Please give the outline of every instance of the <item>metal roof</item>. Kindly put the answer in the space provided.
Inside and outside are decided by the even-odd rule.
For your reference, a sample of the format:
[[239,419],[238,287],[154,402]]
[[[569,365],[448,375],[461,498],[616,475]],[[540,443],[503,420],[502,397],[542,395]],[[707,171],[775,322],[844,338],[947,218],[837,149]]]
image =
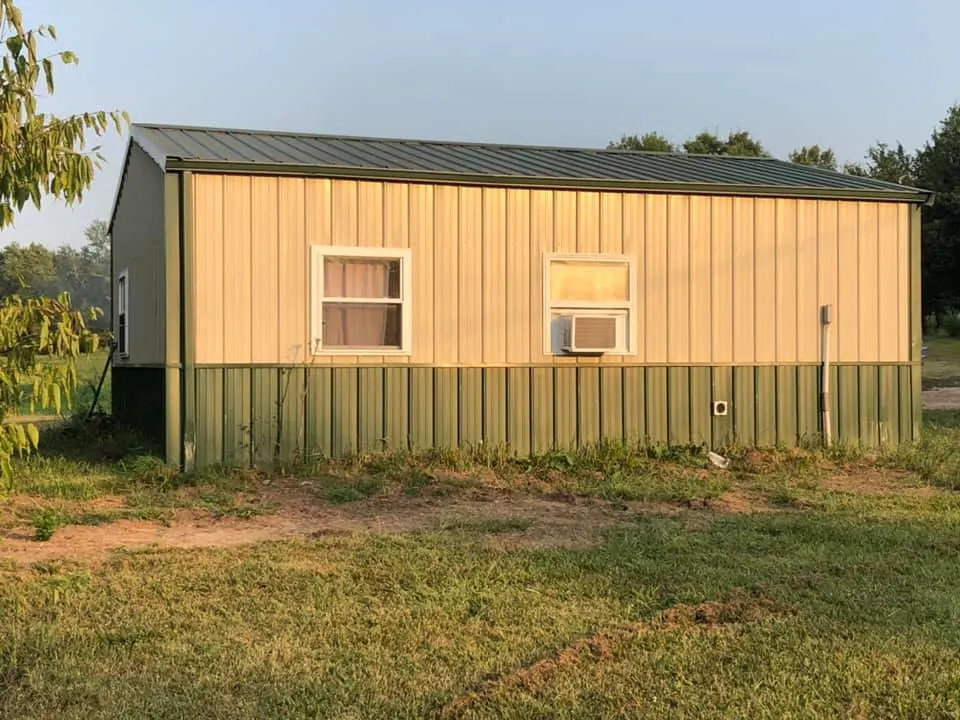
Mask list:
[[269,172],[347,177],[542,186],[588,187],[733,194],[767,194],[789,196],[847,197],[854,199],[929,201],[931,194],[923,190],[768,158],[623,151],[615,150],[356,137],[148,124],[133,124],[130,136],[165,170]]

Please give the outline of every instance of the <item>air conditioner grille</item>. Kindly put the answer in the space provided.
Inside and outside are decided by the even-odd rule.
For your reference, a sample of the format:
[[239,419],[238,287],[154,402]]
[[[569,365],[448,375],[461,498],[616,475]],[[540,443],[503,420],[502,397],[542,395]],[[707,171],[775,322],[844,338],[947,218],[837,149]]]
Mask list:
[[583,348],[612,349],[616,347],[616,321],[615,317],[591,316],[578,316],[574,326],[574,346]]

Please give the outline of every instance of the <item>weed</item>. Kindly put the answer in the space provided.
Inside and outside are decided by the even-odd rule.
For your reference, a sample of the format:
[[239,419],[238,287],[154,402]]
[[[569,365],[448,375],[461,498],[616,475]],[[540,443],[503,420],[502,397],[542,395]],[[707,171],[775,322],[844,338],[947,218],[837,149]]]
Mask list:
[[39,541],[48,541],[53,537],[57,529],[65,523],[65,517],[58,509],[47,507],[39,509],[33,513],[31,520],[31,524],[35,531],[35,538]]
[[533,521],[527,518],[519,517],[480,519],[475,520],[463,519],[443,524],[441,529],[445,531],[451,531],[480,534],[501,534],[527,531],[532,525]]

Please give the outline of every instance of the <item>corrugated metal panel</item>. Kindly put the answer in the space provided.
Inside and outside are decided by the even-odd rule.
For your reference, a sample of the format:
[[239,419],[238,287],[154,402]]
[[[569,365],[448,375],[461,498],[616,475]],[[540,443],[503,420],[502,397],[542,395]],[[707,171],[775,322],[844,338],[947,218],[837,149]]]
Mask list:
[[487,176],[494,178],[535,178],[569,180],[597,180],[644,183],[731,185],[746,187],[871,191],[894,195],[920,191],[872,179],[832,172],[770,158],[653,153],[557,147],[544,147],[355,137],[142,124],[133,125],[132,138],[163,160],[213,164],[226,163],[366,170],[382,170]]

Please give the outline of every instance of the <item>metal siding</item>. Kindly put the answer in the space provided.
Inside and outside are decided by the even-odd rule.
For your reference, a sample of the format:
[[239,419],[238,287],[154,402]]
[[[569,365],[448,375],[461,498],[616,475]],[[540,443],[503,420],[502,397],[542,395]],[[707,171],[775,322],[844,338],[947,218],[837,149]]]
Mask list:
[[433,441],[435,446],[443,448],[456,448],[460,445],[459,435],[458,370],[454,368],[438,368],[433,371],[434,375],[434,428]]
[[877,260],[878,264],[877,291],[878,339],[878,349],[877,360],[883,363],[907,360],[907,356],[899,357],[899,334],[905,309],[910,306],[905,297],[901,297],[898,285],[899,268],[908,258],[899,256],[897,206],[890,204],[880,204],[878,211]]
[[[454,356],[443,356],[438,350],[437,357],[439,362],[458,362],[468,365],[481,365],[483,360],[484,330],[483,312],[485,270],[484,263],[483,212],[483,194],[480,188],[460,188],[458,237],[449,241],[459,246],[458,309],[458,353]],[[438,277],[452,271],[437,262],[436,272]],[[444,296],[440,295],[426,301],[445,302]]]
[[305,417],[306,428],[305,433],[307,452],[312,455],[318,453],[324,457],[330,457],[333,453],[332,435],[333,421],[332,413],[333,399],[333,372],[331,368],[309,368],[307,372],[307,397]]
[[177,467],[181,466],[182,420],[181,375],[183,371],[181,366],[180,275],[181,259],[180,255],[181,237],[180,219],[181,203],[180,176],[169,173],[164,179],[164,254],[162,266],[156,270],[163,277],[163,353],[166,366],[164,370],[164,458],[167,464]]
[[734,250],[733,217],[733,200],[729,198],[713,198],[711,206],[711,358],[714,364],[724,364],[733,362],[733,342]]
[[858,203],[858,212],[859,263],[858,272],[858,326],[859,348],[856,360],[863,362],[875,362],[879,357],[879,336],[880,324],[879,315],[880,299],[878,295],[879,264],[878,251],[879,236],[878,231],[878,216],[879,206],[875,203]]
[[279,455],[278,459],[285,463],[292,463],[302,460],[304,451],[305,396],[306,384],[305,370],[301,367],[288,367],[280,369],[279,380],[279,401],[280,405],[278,409],[279,425],[278,429]]
[[897,340],[898,350],[897,357],[905,361],[912,359],[911,345],[912,339],[912,319],[913,315],[912,294],[912,261],[913,257],[911,242],[912,235],[911,226],[912,211],[910,207],[900,204],[897,208],[897,252],[898,262],[897,295],[899,306]]
[[688,363],[710,363],[711,359],[712,310],[711,306],[712,288],[711,225],[711,199],[707,197],[691,197],[689,203],[689,252],[688,256],[689,270],[688,290],[689,294],[689,345]]
[[396,450],[407,449],[409,442],[409,418],[410,414],[409,395],[409,370],[404,367],[386,367],[384,371],[384,387],[383,394],[385,406],[384,411],[384,433],[385,447],[390,450]]
[[777,313],[776,283],[778,271],[778,255],[775,200],[767,198],[759,198],[754,201],[754,292],[753,303],[755,349],[753,358],[756,363],[774,363],[777,358],[777,336],[779,320]]
[[582,367],[577,369],[577,419],[579,444],[586,445],[592,445],[598,443],[601,438],[600,377],[600,368]]
[[711,446],[712,439],[711,368],[704,366],[696,366],[689,369],[689,402],[690,424],[690,442],[697,445]]
[[[434,363],[439,364],[456,363],[459,357],[458,346],[460,324],[457,274],[459,245],[458,240],[459,208],[458,187],[438,186],[434,190],[435,234],[434,253],[435,283],[433,297],[426,299],[434,314]],[[479,320],[480,306],[466,308],[475,313],[471,316]],[[478,321],[475,332],[479,334],[480,326]],[[468,252],[476,252],[472,244]]]
[[253,177],[251,181],[251,313],[252,363],[276,363],[280,361],[278,350],[279,346],[278,319],[279,315],[278,230],[279,221],[278,182],[276,178]]
[[410,370],[410,439],[411,447],[420,449],[432,447],[434,443],[433,430],[433,369],[417,367]]
[[787,447],[796,445],[798,438],[798,366],[777,366],[776,371],[776,441],[778,445]]
[[252,369],[252,396],[251,403],[252,449],[253,463],[258,466],[266,466],[272,464],[274,460],[277,440],[277,430],[279,403],[278,369],[273,367],[265,368]]
[[361,367],[358,371],[359,375],[358,380],[359,399],[358,404],[358,447],[361,452],[373,452],[383,450],[385,446],[384,412],[385,408],[384,377],[384,369],[377,367]]
[[835,333],[839,362],[857,362],[860,354],[859,331],[860,310],[859,306],[860,268],[859,231],[858,226],[859,220],[858,203],[841,202],[839,206],[838,255],[838,294],[835,318],[831,331]]
[[225,363],[248,363],[252,356],[251,316],[252,250],[251,225],[251,182],[249,177],[239,176],[228,176],[223,179],[223,224],[224,260],[223,315],[223,334],[224,338],[223,357]]
[[[304,226],[306,248],[316,245],[326,246],[332,244],[332,181],[328,179],[308,178],[305,187],[305,221]],[[307,361],[312,365],[331,365],[331,356],[314,356],[310,347]],[[308,293],[312,292],[309,281],[310,273],[310,259],[306,258],[303,270],[307,278],[306,284]],[[312,296],[308,294],[305,299],[308,322],[312,311]],[[312,341],[311,330],[308,323],[305,341],[308,347]]]
[[310,298],[308,277],[309,251],[306,244],[305,219],[305,189],[304,180],[299,178],[280,178],[278,190],[279,211],[278,248],[278,293],[280,297],[278,301],[278,348],[280,362],[287,364],[305,363],[312,354],[309,345],[309,312]]
[[631,359],[641,363],[645,360],[646,346],[645,338],[646,326],[644,318],[646,299],[645,266],[645,196],[634,194],[625,194],[622,198],[622,249],[624,254],[634,258],[636,279],[631,288],[631,292],[636,293],[638,300],[637,313],[630,331],[635,334],[630,340],[637,353]]
[[224,404],[223,449],[223,464],[232,467],[248,467],[251,463],[251,370],[247,368],[227,368],[223,370]]
[[529,455],[531,448],[531,413],[534,407],[534,402],[531,396],[531,370],[527,368],[511,368],[506,371],[506,378],[507,396],[506,400],[507,414],[507,439],[509,447],[512,452],[521,456]]
[[667,325],[666,330],[667,346],[667,361],[671,363],[682,363],[689,362],[690,352],[690,211],[690,197],[670,195],[667,200]]
[[668,322],[667,317],[668,295],[667,224],[667,202],[665,196],[649,195],[646,199],[645,217],[646,221],[644,252],[645,256],[644,266],[645,274],[643,284],[644,292],[640,310],[645,316],[645,332],[641,339],[645,344],[645,362],[650,363],[662,363],[667,361],[667,346]]
[[818,298],[818,278],[819,274],[818,257],[818,206],[816,201],[802,200],[797,202],[796,260],[797,264],[796,288],[797,292],[796,308],[797,318],[797,348],[796,361],[801,362],[817,362],[820,358],[820,314]]
[[[419,291],[415,296],[413,310],[413,355],[410,362],[429,364],[434,361],[434,298],[438,297],[434,269],[436,265],[435,251],[434,202],[434,186],[411,185],[409,192],[409,231],[412,260],[412,273],[414,288]],[[450,273],[449,265],[443,272]]]
[[807,365],[796,367],[797,379],[797,431],[799,440],[808,442],[817,439],[820,434],[819,395],[820,389],[820,367]]
[[734,362],[740,364],[753,362],[755,357],[755,329],[754,325],[755,301],[755,279],[754,270],[756,258],[754,239],[754,200],[747,198],[734,198],[733,203],[733,301],[732,314],[733,344],[732,349]]
[[506,368],[484,368],[483,400],[484,422],[484,442],[491,446],[496,447],[507,445],[507,430],[506,426],[507,414],[506,406],[507,400],[507,393],[506,382],[507,372]]
[[911,330],[911,347],[910,358],[913,364],[911,370],[912,414],[913,424],[911,438],[919,439],[922,417],[921,390],[922,373],[921,364],[922,340],[921,269],[921,208],[917,206],[911,209],[910,224],[910,266],[911,270],[910,289],[910,311],[909,322]]
[[798,360],[798,276],[799,272],[797,236],[798,224],[798,204],[796,200],[780,199],[775,202],[776,214],[775,222],[776,234],[775,247],[776,251],[775,276],[776,359],[778,363],[788,363]]
[[543,275],[544,253],[553,252],[553,195],[552,191],[531,190],[530,263],[530,308],[529,357],[532,362],[547,362],[550,358],[544,354],[544,298]]
[[577,253],[577,232],[578,228],[577,219],[578,208],[577,193],[572,191],[558,191],[553,192],[554,223],[553,221],[554,246],[555,251],[565,253]]
[[[506,235],[506,191],[501,188],[484,188],[483,193],[483,243],[482,266],[482,362],[488,365],[503,365],[506,361],[507,296]],[[524,319],[525,324],[530,321]]]
[[331,417],[332,431],[332,450],[335,455],[342,456],[351,456],[359,450],[358,425],[358,369],[347,367],[334,367],[332,378],[332,413]]
[[624,397],[623,368],[618,367],[605,367],[600,370],[600,436],[605,441],[623,441],[627,439],[624,434],[624,407],[626,402],[630,402],[632,398]]
[[646,411],[645,396],[646,384],[645,371],[643,367],[623,367],[623,429],[625,441],[629,443],[643,442],[646,437]]
[[[830,358],[831,362],[836,362],[838,357],[838,329],[840,322],[838,302],[838,224],[839,206],[837,202],[821,201],[817,203],[818,211],[817,215],[818,231],[817,235],[818,245],[817,255],[818,259],[818,286],[817,302],[818,306],[833,305],[833,322],[831,326]],[[811,360],[818,362],[822,360],[818,343],[818,355]],[[820,331],[819,314],[816,322],[818,336]]]
[[685,367],[670,366],[667,371],[668,396],[667,400],[668,442],[672,445],[683,445],[691,442],[690,431],[690,368]]
[[879,381],[877,367],[865,365],[859,367],[859,410],[860,442],[863,446],[872,448],[879,445]]
[[554,391],[553,396],[555,447],[560,448],[568,448],[575,447],[577,443],[577,424],[578,420],[577,395],[577,369],[570,367],[563,367],[554,369],[553,376]]
[[531,199],[529,190],[508,190],[506,198],[507,212],[505,277],[506,285],[505,303],[506,361],[511,364],[527,363],[531,358],[530,346],[532,338],[537,338],[540,334],[531,314],[531,277],[536,271],[536,258],[532,259],[531,224]]
[[[733,368],[729,366],[716,366],[711,368],[711,405],[710,410],[712,422],[711,421],[712,446],[718,448],[730,447],[734,442],[734,405],[733,382]],[[723,401],[727,403],[727,415],[712,415],[712,401]]]
[[899,417],[898,376],[896,366],[882,365],[877,369],[878,377],[878,438],[881,445],[886,446],[897,445],[900,439],[899,434]]
[[533,406],[531,411],[532,443],[532,452],[537,453],[546,452],[554,447],[554,386],[553,369],[544,367],[536,367],[531,369],[531,390]]
[[197,363],[220,364],[224,361],[224,278],[225,273],[223,219],[223,177],[218,175],[197,175],[194,179],[194,231],[193,260],[195,271],[190,281],[195,295],[193,311],[194,315],[196,358]]
[[462,446],[469,447],[476,446],[483,442],[483,416],[484,398],[483,394],[484,372],[482,368],[460,368],[459,373],[459,422],[460,442]]
[[600,194],[596,192],[578,192],[577,224],[577,253],[598,253],[600,249]]
[[[120,271],[128,269],[129,329],[129,358],[115,357],[116,366],[132,364],[162,364],[165,360],[166,313],[169,308],[166,285],[165,262],[165,223],[180,221],[176,214],[171,216],[165,212],[165,192],[169,193],[171,204],[176,200],[176,182],[168,184],[161,169],[139,146],[132,144],[115,210],[111,233],[112,273],[110,284],[112,298]],[[111,313],[111,328],[117,329],[116,307],[103,307],[104,312]]]
[[756,442],[756,410],[757,398],[755,386],[755,368],[751,366],[738,366],[733,368],[733,398],[732,407],[734,430],[734,442],[739,445],[751,446]]
[[756,443],[760,446],[768,447],[775,445],[777,441],[776,414],[777,399],[776,368],[771,366],[759,366],[755,370],[756,422]]
[[899,434],[901,442],[908,442],[914,439],[914,416],[912,366],[902,365],[898,367],[899,424]]
[[648,441],[653,444],[665,444],[669,442],[668,427],[668,369],[664,367],[646,367],[645,372],[645,419]]
[[837,366],[837,380],[836,389],[838,410],[836,423],[837,429],[837,439],[844,444],[857,444],[861,441],[860,428],[860,406],[859,397],[860,391],[859,368],[854,365]]

